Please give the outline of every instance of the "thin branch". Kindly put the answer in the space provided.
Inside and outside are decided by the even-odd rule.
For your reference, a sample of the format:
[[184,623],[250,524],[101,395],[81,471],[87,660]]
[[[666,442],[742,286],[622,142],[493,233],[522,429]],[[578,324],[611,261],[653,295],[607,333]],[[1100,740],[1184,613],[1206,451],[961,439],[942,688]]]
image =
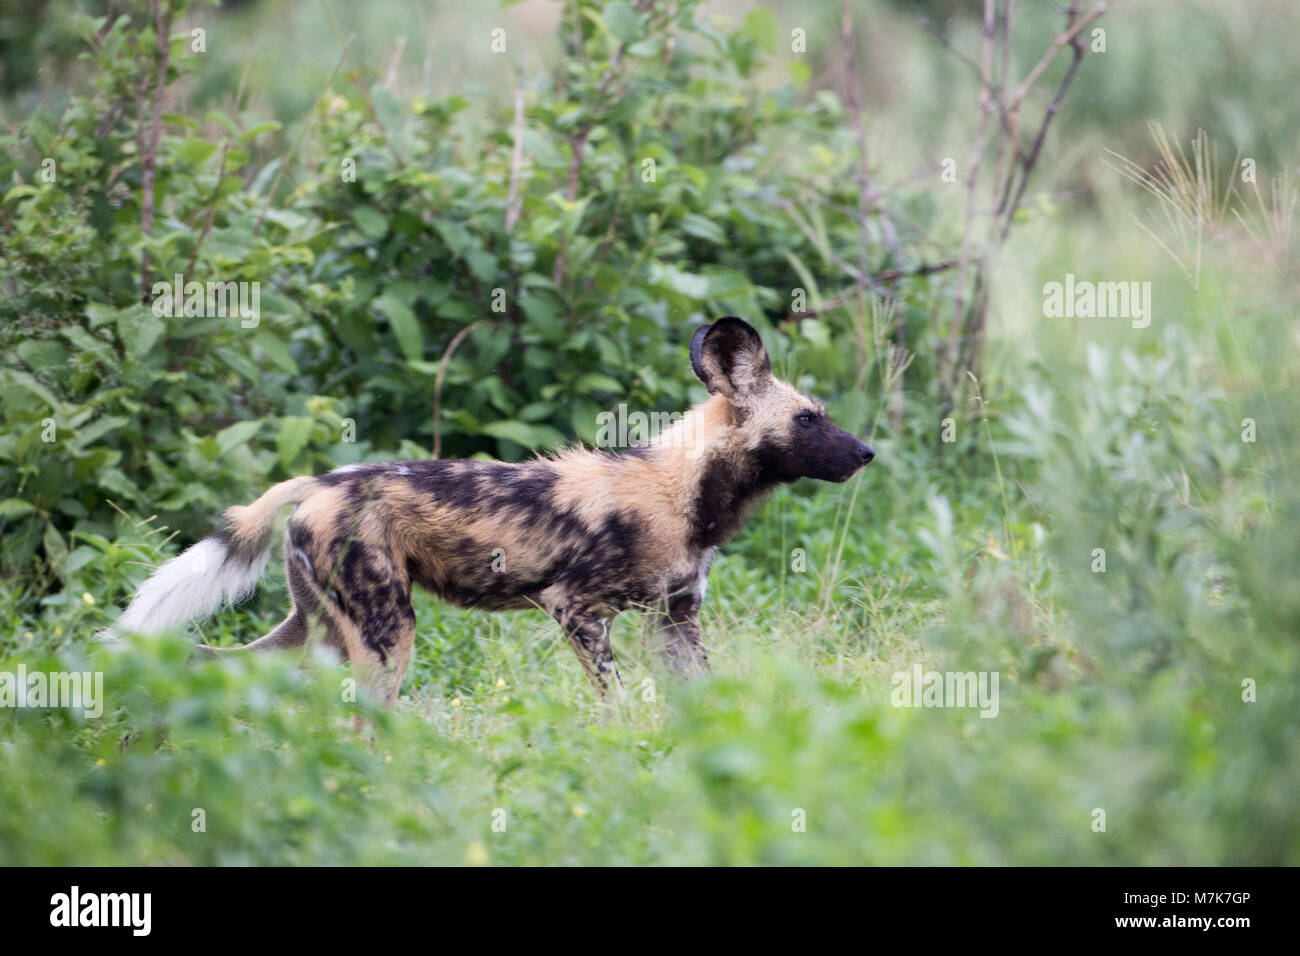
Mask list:
[[201,247],[212,227],[215,215],[215,209],[221,193],[221,185],[225,172],[229,140],[222,145],[218,172],[212,196],[207,208],[204,225],[191,253],[186,272],[187,275],[193,273]]
[[[571,155],[565,201],[572,203],[576,201],[587,140],[596,121],[588,120],[578,128],[570,139]],[[619,69],[627,47],[627,43],[620,43],[614,53],[597,89],[596,100],[603,99]],[[561,236],[553,269],[552,280],[558,290],[564,275],[567,249],[567,239]],[[580,56],[585,62],[586,52],[579,23],[576,29],[571,56]],[[636,5],[637,12],[643,13],[654,7],[654,0],[641,0]]]
[[[998,242],[1004,242],[1009,232],[1012,221],[1022,199],[1031,173],[1037,162],[1044,143],[1049,125],[1061,106],[1066,92],[1072,83],[1084,55],[1083,41],[1077,29],[1069,29],[1066,33],[1071,35],[1070,44],[1073,56],[1070,63],[1051,100],[1045,109],[1041,123],[1029,152],[1020,162],[1021,173],[1015,195],[1009,206],[1005,206],[1005,195],[995,214],[1004,218]],[[1066,19],[1071,21],[1077,14],[1077,0],[1072,0]]]
[[505,229],[507,234],[511,233],[521,214],[522,202],[519,193],[519,180],[522,162],[523,148],[522,142],[524,119],[524,92],[521,88],[516,90],[513,135],[513,146],[509,186],[506,206]]
[[[257,235],[266,217],[274,198],[275,192],[285,171],[305,137],[309,125],[304,117],[299,134],[289,152],[282,160],[267,192],[264,206],[252,231],[253,236]],[[350,33],[341,48],[339,57],[324,84],[321,95],[329,89],[334,78],[341,66],[355,37],[355,33]]]
[[872,192],[869,168],[868,137],[861,103],[858,94],[855,67],[855,47],[852,16],[849,0],[842,0],[841,17],[841,32],[845,69],[845,92],[847,104],[855,119],[860,166],[859,177],[859,200],[860,231],[859,270],[864,277],[868,272],[867,250],[869,235],[868,223],[870,210],[874,208],[879,217],[886,244],[896,263],[901,263],[902,257],[897,234],[892,222],[882,206],[880,194]]
[[914,18],[919,26],[942,46],[955,58],[970,69],[977,81],[981,79],[981,72],[979,64],[966,54],[955,47],[947,37],[935,29],[924,15],[919,14]]
[[[1009,101],[1010,109],[1017,108],[1028,92],[1033,87],[1060,50],[1067,44],[1071,44],[1080,32],[1105,13],[1109,8],[1110,0],[1101,0],[1094,8],[1055,37],[1050,48],[1026,76]],[[1077,3],[1071,3],[1072,8],[1077,7]]]
[[838,256],[829,248],[823,249],[822,241],[798,213],[792,202],[783,200],[777,202],[778,208],[785,210],[796,226],[814,248],[822,252],[825,258],[851,278],[858,285],[871,285],[871,280],[867,273],[849,263]]
[[407,42],[407,38],[404,34],[398,37],[394,54],[390,62],[386,75],[384,83],[384,87],[391,92],[397,80],[400,61],[403,55]]
[[[880,272],[870,278],[870,284],[877,285],[897,281],[904,278],[923,277],[953,268],[958,264],[957,259],[950,259],[932,264],[925,264],[912,269],[893,269]],[[780,323],[826,314],[842,306],[857,296],[862,290],[861,283],[856,285],[822,301],[818,307],[792,313],[779,320]]]
[[958,264],[957,290],[954,299],[954,313],[945,351],[944,363],[949,365],[949,372],[956,361],[959,339],[964,326],[964,317],[969,302],[966,288],[970,262],[970,252],[976,207],[975,192],[981,165],[987,146],[989,119],[992,103],[992,75],[995,40],[995,0],[985,0],[984,6],[979,103],[979,117],[966,180],[967,200]]
[[474,330],[479,327],[493,324],[487,320],[478,320],[463,328],[454,336],[441,358],[435,378],[434,405],[434,422],[433,426],[434,440],[432,459],[440,458],[441,442],[440,414],[441,410],[441,392],[448,364],[455,351],[462,341]]
[[[162,99],[165,90],[170,51],[170,30],[172,19],[172,8],[168,2],[165,12],[161,0],[150,0],[149,8],[154,20],[155,40],[159,57],[154,85],[151,121],[147,141],[142,127],[143,105],[137,102],[137,135],[139,143],[142,168],[141,179],[141,228],[144,236],[152,237],[155,212],[154,188],[157,153],[160,146]],[[150,257],[146,247],[141,256],[142,301],[148,301],[151,287]],[[142,99],[148,82],[143,76],[137,88],[137,96]]]

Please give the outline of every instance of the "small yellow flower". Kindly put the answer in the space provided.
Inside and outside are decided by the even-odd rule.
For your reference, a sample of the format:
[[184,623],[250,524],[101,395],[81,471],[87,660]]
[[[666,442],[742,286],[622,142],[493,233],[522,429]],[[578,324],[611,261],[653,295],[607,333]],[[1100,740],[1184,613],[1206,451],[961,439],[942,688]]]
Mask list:
[[489,858],[487,849],[481,841],[474,841],[468,845],[465,855],[467,862],[472,865],[479,866],[487,865]]
[[104,766],[105,764],[105,760],[101,758],[96,761],[96,766]]
[[458,708],[461,707],[461,702],[458,698],[454,698],[451,702],[451,706],[454,708]]
[[1009,560],[1008,556],[1002,551],[998,543],[990,536],[987,540],[985,551],[999,560]]
[[82,599],[85,604],[93,606],[95,604],[95,600],[93,596],[88,592],[83,592]]
[[588,811],[586,807],[581,804],[574,804],[572,808],[573,815],[581,819],[585,817]]
[[503,678],[498,678],[496,684],[497,688],[502,688],[506,687],[506,683]]

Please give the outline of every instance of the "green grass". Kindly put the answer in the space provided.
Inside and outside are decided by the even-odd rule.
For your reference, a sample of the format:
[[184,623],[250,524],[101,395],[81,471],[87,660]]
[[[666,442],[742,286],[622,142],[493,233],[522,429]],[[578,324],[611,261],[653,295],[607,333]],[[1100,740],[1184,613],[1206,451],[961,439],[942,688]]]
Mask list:
[[[539,614],[476,615],[420,599],[418,655],[396,709],[343,701],[344,668],[323,659],[194,660],[185,639],[137,644],[124,653],[92,652],[89,665],[104,670],[110,711],[87,722],[63,712],[1,711],[0,863],[614,863],[1294,864],[1300,857],[1294,795],[1300,761],[1293,729],[1297,661],[1295,587],[1295,339],[1253,276],[1219,269],[1185,316],[1147,331],[1037,328],[1049,360],[1022,362],[1003,346],[986,387],[988,432],[966,449],[902,439],[879,442],[879,460],[856,487],[800,486],[775,495],[716,564],[703,616],[714,676],[687,687],[670,680],[645,648],[635,614],[619,619],[614,641],[629,694],[626,703],[595,698],[556,628]],[[42,620],[17,621],[2,667],[82,668],[90,625],[120,592],[113,568],[138,556],[124,545],[124,554],[88,565],[82,583],[95,602],[50,607]],[[1000,716],[982,720],[974,710],[893,708],[890,675],[920,661],[930,668],[1000,672]],[[284,596],[273,581],[247,612],[226,613],[204,627],[206,639],[245,641],[275,622]],[[1151,249],[1139,264],[1168,288],[1174,267]],[[1239,420],[1258,418],[1259,442],[1241,443]],[[1107,548],[1107,572],[1090,571],[1092,547]],[[807,571],[791,571],[791,549],[805,549]],[[1257,681],[1257,702],[1242,702],[1242,679]],[[1094,809],[1106,810],[1106,832],[1092,830]],[[192,830],[195,809],[204,810],[206,831]]]

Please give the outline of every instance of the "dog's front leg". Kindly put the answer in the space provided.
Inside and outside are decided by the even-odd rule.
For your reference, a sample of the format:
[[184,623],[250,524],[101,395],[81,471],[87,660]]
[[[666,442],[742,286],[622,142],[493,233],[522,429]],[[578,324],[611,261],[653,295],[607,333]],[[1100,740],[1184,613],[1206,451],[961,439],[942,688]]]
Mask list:
[[574,600],[560,601],[552,612],[568,638],[592,685],[603,693],[608,692],[611,680],[622,696],[625,692],[620,676],[614,662],[610,638],[610,623],[613,617],[608,612],[594,609]]

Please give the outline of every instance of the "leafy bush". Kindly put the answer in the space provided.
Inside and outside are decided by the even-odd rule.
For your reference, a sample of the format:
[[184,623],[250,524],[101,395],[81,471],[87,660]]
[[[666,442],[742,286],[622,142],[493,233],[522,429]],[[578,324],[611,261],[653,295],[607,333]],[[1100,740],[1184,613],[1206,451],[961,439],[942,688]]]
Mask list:
[[[519,111],[485,117],[462,98],[401,103],[382,85],[361,77],[321,96],[303,149],[272,157],[264,147],[277,125],[214,110],[200,119],[159,112],[157,103],[196,69],[185,30],[160,43],[143,3],[112,20],[80,21],[97,71],[92,91],[75,96],[56,124],[39,112],[5,139],[7,190],[0,236],[10,294],[0,308],[1,371],[0,510],[10,540],[3,566],[38,595],[69,581],[71,553],[121,531],[117,508],[196,536],[206,532],[214,512],[277,479],[370,457],[485,454],[513,458],[572,439],[595,440],[600,410],[678,410],[702,394],[685,361],[685,343],[695,324],[731,312],[769,323],[769,344],[779,370],[817,384],[848,428],[866,427],[870,397],[888,370],[878,358],[891,328],[872,328],[852,309],[799,317],[839,275],[831,248],[859,242],[850,130],[836,97],[826,90],[807,101],[793,84],[762,90],[757,64],[777,43],[773,15],[757,10],[730,34],[706,26],[693,2],[642,12],[624,3],[576,6],[583,53],[520,89]],[[186,280],[259,283],[261,319],[155,315],[156,281]],[[915,296],[904,319],[923,322],[924,298]],[[143,191],[153,155],[153,223]]]

